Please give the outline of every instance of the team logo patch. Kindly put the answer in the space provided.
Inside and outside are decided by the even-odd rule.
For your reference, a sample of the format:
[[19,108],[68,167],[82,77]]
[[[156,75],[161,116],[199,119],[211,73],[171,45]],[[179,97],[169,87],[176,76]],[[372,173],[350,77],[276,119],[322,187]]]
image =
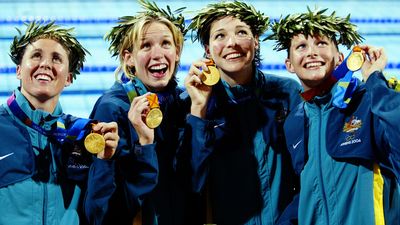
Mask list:
[[361,128],[362,124],[362,121],[358,119],[356,118],[358,117],[352,116],[350,120],[350,121],[345,123],[343,128],[343,132],[349,133],[353,133],[354,132],[360,128]]
[[353,144],[357,143],[361,143],[361,139],[356,137],[356,131],[362,127],[362,121],[356,117],[354,116],[352,116],[349,121],[344,124],[343,128],[343,132],[347,133],[347,135],[345,139],[345,142],[341,143],[340,146],[344,146]]

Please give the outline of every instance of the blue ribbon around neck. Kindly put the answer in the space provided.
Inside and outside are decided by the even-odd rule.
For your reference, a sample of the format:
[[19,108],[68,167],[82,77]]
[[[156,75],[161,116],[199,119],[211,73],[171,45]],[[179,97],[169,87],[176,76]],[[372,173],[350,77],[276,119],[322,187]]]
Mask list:
[[[95,122],[92,120],[74,117],[68,114],[64,114],[57,119],[56,126],[51,128],[50,130],[47,130],[32,121],[19,106],[15,98],[15,92],[8,98],[7,103],[12,113],[22,122],[27,126],[50,138],[52,138],[62,144],[66,141],[71,142],[78,141],[82,139],[90,128],[87,128],[87,125],[91,122]],[[69,127],[66,127],[65,123],[69,123]]]
[[[146,88],[143,83],[139,80],[135,78],[132,80],[127,81],[129,82],[122,82],[122,86],[124,87],[125,92],[126,92],[130,102],[132,102],[135,97],[142,95],[148,92]],[[164,104],[168,101],[172,100],[173,96],[174,95],[171,95],[169,91],[164,91],[166,92],[160,92],[154,93],[157,95],[159,103],[160,106]]]
[[354,71],[349,70],[347,66],[347,60],[351,53],[350,53],[342,63],[333,71],[333,75],[334,77],[337,81],[337,85],[335,90],[333,94],[333,105],[338,108],[343,109],[347,108],[348,105],[356,88],[358,83],[358,79],[354,77],[353,76]]

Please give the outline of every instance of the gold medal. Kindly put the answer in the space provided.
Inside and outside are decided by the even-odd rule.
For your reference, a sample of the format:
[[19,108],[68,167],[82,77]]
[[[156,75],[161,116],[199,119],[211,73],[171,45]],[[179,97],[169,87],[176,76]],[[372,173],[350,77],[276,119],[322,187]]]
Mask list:
[[150,94],[146,96],[146,97],[149,102],[150,111],[147,113],[144,121],[149,128],[153,129],[157,127],[161,124],[163,117],[162,112],[161,112],[157,95],[153,93]]
[[203,75],[201,78],[202,82],[208,86],[210,86],[214,85],[218,82],[220,78],[220,74],[213,61],[209,62],[211,63],[207,63],[207,64],[209,71],[210,72],[207,72],[203,71]]
[[150,109],[150,110],[146,116],[145,121],[146,125],[150,128],[153,129],[157,127],[161,124],[163,117],[161,110],[158,108],[152,108],[154,109]]
[[104,150],[105,148],[105,140],[103,136],[103,135],[96,133],[89,133],[91,134],[87,135],[84,141],[84,145],[87,151],[93,154],[96,154]]
[[355,46],[351,54],[347,59],[346,64],[348,69],[352,71],[356,71],[360,69],[362,66],[364,62],[364,57],[361,51],[361,48],[357,46]]

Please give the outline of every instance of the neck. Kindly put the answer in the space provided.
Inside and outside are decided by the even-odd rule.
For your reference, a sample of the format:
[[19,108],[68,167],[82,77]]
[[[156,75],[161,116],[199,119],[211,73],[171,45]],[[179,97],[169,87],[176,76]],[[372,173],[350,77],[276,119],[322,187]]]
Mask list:
[[333,86],[336,82],[336,80],[333,76],[329,76],[329,77],[322,82],[322,83],[315,87],[311,88],[303,85],[304,89],[304,92],[301,93],[302,98],[306,101],[308,101],[312,100],[315,96],[320,96],[324,95],[330,91]]
[[59,99],[59,95],[55,96],[51,98],[45,98],[41,99],[35,96],[30,95],[24,91],[22,89],[21,92],[28,101],[33,109],[35,110],[38,109],[45,111],[49,113],[53,113],[55,108],[57,104]]
[[221,76],[221,78],[225,81],[232,87],[238,85],[242,85],[250,83],[252,79],[254,70],[252,66],[250,67],[249,67],[237,72],[227,73],[224,72],[220,70]]

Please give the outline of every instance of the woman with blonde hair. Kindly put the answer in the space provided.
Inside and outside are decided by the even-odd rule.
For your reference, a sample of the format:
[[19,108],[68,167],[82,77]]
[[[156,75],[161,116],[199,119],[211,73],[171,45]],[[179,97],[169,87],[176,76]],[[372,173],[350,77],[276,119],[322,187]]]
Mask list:
[[162,225],[195,224],[189,220],[191,216],[191,206],[188,202],[190,193],[189,182],[190,182],[189,167],[179,163],[175,164],[176,154],[179,144],[179,136],[184,123],[185,111],[179,97],[182,90],[178,88],[175,75],[178,69],[179,61],[182,52],[185,29],[182,8],[172,12],[168,9],[162,10],[154,3],[139,1],[146,10],[134,16],[121,17],[118,24],[105,37],[111,42],[110,50],[114,56],[118,56],[120,63],[118,70],[123,72],[122,79],[116,82],[97,102],[91,114],[91,118],[108,121],[117,121],[121,138],[115,158],[117,162],[116,170],[117,190],[111,200],[106,224],[132,224],[133,218],[137,214],[136,219],[140,218],[142,223],[146,225]]

